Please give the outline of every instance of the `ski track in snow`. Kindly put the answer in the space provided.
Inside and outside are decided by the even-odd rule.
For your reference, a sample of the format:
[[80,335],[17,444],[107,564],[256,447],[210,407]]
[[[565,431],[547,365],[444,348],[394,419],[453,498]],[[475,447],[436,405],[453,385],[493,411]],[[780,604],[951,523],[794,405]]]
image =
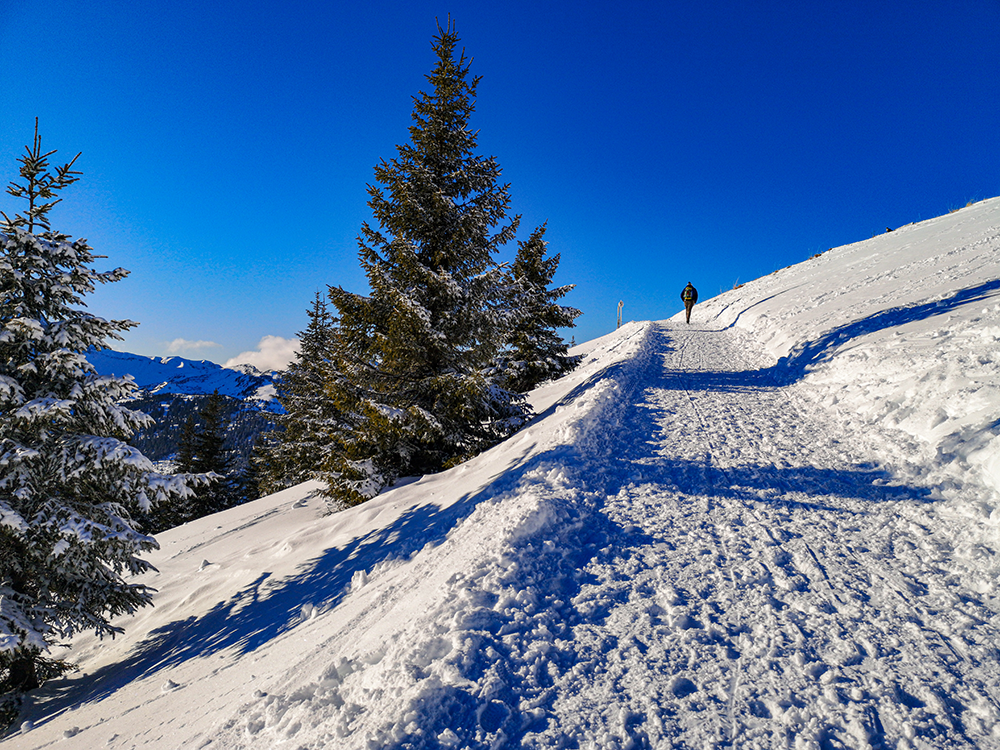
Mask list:
[[[937,525],[925,488],[895,485],[872,459],[871,445],[885,436],[852,434],[815,403],[807,383],[777,386],[768,359],[740,329],[700,330],[668,324],[646,324],[639,353],[604,374],[604,391],[566,437],[571,446],[545,452],[451,532],[448,543],[413,559],[409,564],[445,572],[437,598],[400,634],[326,666],[309,689],[285,694],[280,687],[218,733],[205,747],[267,747],[300,734],[343,747],[817,748],[997,748],[996,605],[965,584],[948,541],[928,531]],[[405,584],[381,595],[406,599]]]

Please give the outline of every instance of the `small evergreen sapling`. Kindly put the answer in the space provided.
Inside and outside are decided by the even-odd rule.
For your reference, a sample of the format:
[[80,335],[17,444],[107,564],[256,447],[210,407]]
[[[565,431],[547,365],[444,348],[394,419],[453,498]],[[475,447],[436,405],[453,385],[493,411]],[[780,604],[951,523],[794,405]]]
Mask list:
[[264,436],[264,442],[257,450],[253,462],[261,474],[260,487],[262,493],[269,494],[320,476],[322,465],[328,460],[332,445],[330,435],[344,422],[334,401],[326,392],[326,385],[332,378],[332,358],[337,336],[335,323],[321,294],[317,292],[312,306],[307,312],[309,322],[305,330],[299,333],[300,348],[292,362],[279,380],[277,399],[285,411],[270,417],[276,429]]
[[549,288],[558,267],[560,254],[545,258],[547,243],[544,239],[546,228],[544,224],[534,230],[527,241],[519,243],[519,249],[511,270],[512,311],[515,321],[505,356],[507,360],[508,387],[518,392],[527,392],[543,382],[563,375],[577,366],[580,357],[567,354],[567,346],[557,331],[558,328],[573,327],[581,311],[556,303],[575,287],[567,284],[553,289]]
[[128,273],[121,268],[101,273],[89,267],[97,257],[84,239],[74,240],[50,228],[48,212],[58,202],[57,193],[80,178],[71,162],[50,172],[48,159],[55,151],[43,153],[36,123],[34,142],[20,159],[20,183],[12,182],[7,192],[28,202],[27,210],[0,223],[0,720],[12,721],[19,696],[66,667],[45,657],[54,641],[91,628],[101,636],[121,632],[111,619],[151,603],[152,589],[125,579],[151,568],[139,555],[157,547],[155,540],[135,530],[132,517],[158,503],[191,493],[185,478],[156,474],[151,462],[125,441],[150,420],[123,405],[137,391],[131,378],[99,377],[84,355],[92,348],[101,349],[136,324],[125,320],[103,320],[79,308],[96,285],[118,281]]

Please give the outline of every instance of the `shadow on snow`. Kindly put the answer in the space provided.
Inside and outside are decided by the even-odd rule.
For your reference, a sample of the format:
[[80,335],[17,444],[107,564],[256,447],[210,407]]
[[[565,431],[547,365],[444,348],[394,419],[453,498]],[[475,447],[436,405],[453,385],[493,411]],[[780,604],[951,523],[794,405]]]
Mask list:
[[776,382],[780,384],[792,383],[802,378],[811,367],[829,358],[834,349],[855,338],[883,330],[945,314],[967,304],[981,303],[1000,289],[1000,278],[960,290],[950,297],[939,301],[900,306],[879,312],[865,318],[835,328],[814,341],[807,343],[780,360],[774,367]]
[[[249,653],[289,631],[306,619],[312,608],[320,612],[336,607],[348,593],[355,572],[372,570],[377,564],[395,560],[404,560],[427,544],[439,544],[453,527],[472,510],[481,498],[469,496],[445,509],[430,505],[417,506],[405,512],[387,526],[372,530],[339,547],[332,547],[303,565],[298,573],[284,579],[273,580],[270,572],[263,572],[251,583],[226,601],[220,602],[204,614],[176,620],[153,631],[122,661],[97,670],[89,676],[85,695],[73,695],[73,704],[101,700],[132,681],[148,677],[165,668],[174,667],[191,659],[209,657],[231,648],[239,654]],[[83,686],[72,680],[65,683],[66,690],[74,692]],[[54,681],[45,687],[59,689],[60,685]]]

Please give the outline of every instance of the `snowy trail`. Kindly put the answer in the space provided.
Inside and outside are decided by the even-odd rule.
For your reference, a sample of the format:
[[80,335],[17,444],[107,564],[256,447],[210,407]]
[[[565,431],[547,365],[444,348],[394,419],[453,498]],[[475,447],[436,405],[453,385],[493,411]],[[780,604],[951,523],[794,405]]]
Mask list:
[[[802,750],[1000,747],[996,602],[979,591],[950,528],[922,487],[901,485],[879,467],[887,434],[857,434],[819,405],[807,382],[790,383],[746,333],[738,329],[710,330],[663,323],[639,326],[610,347],[632,346],[630,355],[579,386],[548,418],[563,419],[563,428],[544,427],[556,442],[536,446],[438,546],[428,548],[347,600],[350,626],[299,657],[281,651],[295,665],[228,722],[210,732],[205,748],[264,748],[302,740],[351,748],[568,747],[593,748],[794,748]],[[505,451],[533,440],[530,428]]]
[[576,610],[568,668],[554,682],[553,718],[542,731],[523,735],[524,745],[616,747],[995,747],[998,713],[996,607],[964,584],[948,539],[929,534],[934,509],[922,488],[897,486],[876,467],[871,450],[881,436],[847,434],[809,399],[807,384],[778,387],[768,380],[767,360],[736,330],[694,330],[662,324],[650,343],[663,359],[646,367],[635,404],[622,414],[616,433],[633,441],[612,447],[579,474],[604,496],[588,525],[604,529],[610,539],[584,567],[588,579],[572,602]]
[[695,324],[634,322],[577,348],[582,366],[528,395],[540,416],[511,438],[454,469],[402,482],[359,507],[325,517],[317,483],[307,483],[165,532],[145,583],[159,590],[155,605],[120,621],[126,634],[110,643],[82,633],[62,653],[82,669],[31,694],[15,732],[0,740],[4,749],[260,750],[338,747],[347,750],[428,750],[471,748],[902,750],[1000,749],[1000,278],[1000,197],[824,253],[698,304]]
[[262,750],[331,747],[359,750],[466,748],[848,749],[1000,749],[1000,660],[994,555],[955,502],[942,500],[908,468],[923,455],[905,433],[867,426],[828,406],[828,391],[781,368],[748,331],[664,323],[632,323],[593,344],[582,367],[537,396],[540,417],[511,439],[455,469],[399,486],[353,511],[319,518],[308,484],[166,534],[155,584],[168,593],[131,637],[109,644],[81,638],[75,649],[89,674],[46,689],[27,733],[3,741],[13,748]]

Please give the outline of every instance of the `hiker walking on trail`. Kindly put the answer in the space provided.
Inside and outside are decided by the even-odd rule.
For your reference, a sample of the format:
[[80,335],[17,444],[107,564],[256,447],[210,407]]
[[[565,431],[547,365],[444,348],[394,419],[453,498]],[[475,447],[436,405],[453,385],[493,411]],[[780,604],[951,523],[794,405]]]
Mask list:
[[681,298],[684,303],[686,315],[686,320],[687,324],[690,324],[691,313],[694,305],[698,299],[698,293],[695,287],[689,282],[688,283],[681,293]]

